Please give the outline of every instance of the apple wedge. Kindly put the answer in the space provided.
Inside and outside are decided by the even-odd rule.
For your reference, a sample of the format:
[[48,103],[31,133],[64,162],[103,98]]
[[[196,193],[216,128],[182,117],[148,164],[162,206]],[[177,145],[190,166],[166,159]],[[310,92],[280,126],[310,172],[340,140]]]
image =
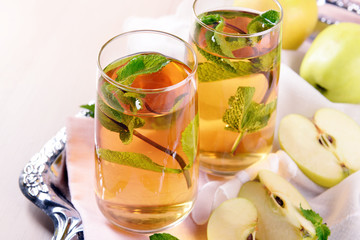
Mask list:
[[273,239],[300,240],[298,239],[316,239],[316,233],[313,224],[302,215],[300,209],[300,205],[305,209],[310,209],[310,207],[306,200],[290,183],[280,176],[272,172],[265,170],[261,170],[256,181],[251,181],[244,184],[241,188],[238,197],[247,199],[255,205],[258,213],[258,221],[256,235],[256,239],[260,240]]
[[302,115],[296,114],[291,114],[284,117],[280,122],[278,135],[281,148],[289,154],[306,176],[316,183],[325,187],[331,187],[337,184],[352,173],[360,169],[360,126],[347,115],[337,110],[328,108],[322,108],[316,112],[312,121]]
[[246,199],[240,198],[234,198],[228,200],[224,202],[218,207],[214,210],[210,217],[207,228],[207,240],[217,240],[221,239],[232,240],[255,240],[255,233],[258,215],[255,206],[251,202]]

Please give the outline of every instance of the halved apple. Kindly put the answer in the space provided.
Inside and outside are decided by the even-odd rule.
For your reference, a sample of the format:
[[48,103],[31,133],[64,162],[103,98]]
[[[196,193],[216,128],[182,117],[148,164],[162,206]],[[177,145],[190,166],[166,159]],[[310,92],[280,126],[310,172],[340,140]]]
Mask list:
[[260,240],[269,239],[285,239],[289,240],[310,239],[316,239],[316,233],[313,224],[302,215],[300,210],[300,206],[305,209],[310,209],[310,207],[306,200],[287,180],[276,174],[267,170],[261,170],[256,181],[251,181],[244,184],[241,188],[238,197],[247,199],[255,205],[258,213],[258,221],[256,235],[256,239]]
[[234,198],[228,200],[224,202],[218,207],[214,210],[210,217],[207,228],[207,236],[208,240],[217,240],[221,239],[232,240],[254,240],[255,238],[257,220],[258,216],[257,211],[255,207],[251,202],[246,199],[240,198]]
[[279,127],[279,140],[281,148],[289,154],[306,176],[319,185],[326,187],[332,187],[354,172],[360,169],[360,126],[352,119],[344,113],[334,109],[328,108],[322,108],[316,112],[312,121],[302,115],[296,114],[291,114],[284,117],[281,121]]

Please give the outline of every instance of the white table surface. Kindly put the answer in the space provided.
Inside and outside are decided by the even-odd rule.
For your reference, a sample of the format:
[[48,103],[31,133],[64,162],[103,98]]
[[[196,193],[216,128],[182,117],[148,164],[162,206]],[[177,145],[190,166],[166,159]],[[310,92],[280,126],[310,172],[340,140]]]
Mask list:
[[[63,0],[59,1],[47,0],[0,0],[0,147],[2,162],[0,187],[2,194],[0,201],[0,239],[50,239],[53,234],[53,226],[51,220],[39,209],[21,194],[18,183],[19,176],[24,166],[59,129],[64,126],[68,117],[73,116],[79,111],[79,105],[83,104],[94,98],[95,92],[96,61],[98,50],[105,41],[122,31],[122,25],[125,19],[130,16],[155,17],[174,13],[181,0],[134,0],[130,1],[120,0]],[[288,52],[284,57],[288,59],[292,68],[296,70],[307,46],[305,45],[296,52]]]

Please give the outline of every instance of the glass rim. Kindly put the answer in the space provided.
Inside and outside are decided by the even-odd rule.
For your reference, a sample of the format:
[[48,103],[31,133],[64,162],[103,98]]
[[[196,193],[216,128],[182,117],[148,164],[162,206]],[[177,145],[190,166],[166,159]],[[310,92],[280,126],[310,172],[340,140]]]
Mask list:
[[[198,62],[195,51],[188,42],[177,36],[173,34],[167,32],[156,30],[144,29],[139,30],[134,30],[121,33],[111,38],[106,42],[102,46],[98,54],[97,61],[97,67],[100,72],[102,77],[108,82],[122,89],[134,92],[139,92],[148,94],[151,93],[159,93],[169,91],[180,87],[195,78],[195,74],[198,66]],[[156,34],[172,38],[179,41],[184,44],[186,48],[190,50],[194,60],[194,65],[193,69],[186,64],[181,61],[180,62],[184,64],[191,69],[191,71],[188,76],[179,82],[173,85],[167,87],[159,88],[147,89],[141,88],[137,88],[121,84],[121,83],[117,82],[108,76],[104,71],[100,63],[100,58],[103,51],[109,44],[119,38],[129,35],[135,34],[138,33],[143,33]],[[131,56],[145,52],[139,52],[137,53],[127,55]],[[125,57],[127,56],[122,56]]]
[[[250,34],[240,34],[242,33],[237,34],[229,33],[218,31],[215,29],[203,23],[198,17],[199,16],[196,11],[195,8],[196,3],[201,0],[195,0],[192,7],[193,9],[193,14],[197,22],[198,23],[203,27],[209,30],[220,34],[228,37],[243,38],[255,37],[264,35],[280,27],[283,19],[283,9],[281,5],[278,1],[279,0],[270,0],[273,1],[279,7],[280,11],[280,18],[277,24],[268,29],[264,31],[259,32]],[[227,9],[222,9],[225,10]]]

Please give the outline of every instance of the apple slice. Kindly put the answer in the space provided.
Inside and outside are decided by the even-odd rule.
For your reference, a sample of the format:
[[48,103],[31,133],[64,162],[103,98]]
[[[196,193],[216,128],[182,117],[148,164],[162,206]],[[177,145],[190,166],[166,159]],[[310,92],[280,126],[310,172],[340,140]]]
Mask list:
[[255,233],[258,215],[255,206],[251,202],[246,199],[240,198],[234,198],[228,200],[224,202],[218,207],[214,210],[210,217],[207,228],[207,234],[208,240],[217,240],[221,239],[232,240],[255,240]]
[[291,114],[284,117],[281,121],[279,127],[279,140],[281,148],[285,150],[303,172],[307,176],[313,181],[318,184],[325,187],[332,187],[341,181],[350,174],[360,169],[360,126],[348,116],[340,111],[328,108],[322,108],[317,111],[314,116],[313,122],[301,115],[297,114]]
[[265,170],[261,170],[258,175],[257,181],[251,181],[244,184],[241,188],[238,197],[245,198],[252,202],[255,206],[258,212],[258,222],[256,235],[256,239],[260,240],[267,239],[285,239],[289,240],[310,239],[316,239],[316,233],[313,224],[304,217],[300,211],[300,205],[305,209],[311,209],[305,198],[288,182],[280,176],[272,172]]

